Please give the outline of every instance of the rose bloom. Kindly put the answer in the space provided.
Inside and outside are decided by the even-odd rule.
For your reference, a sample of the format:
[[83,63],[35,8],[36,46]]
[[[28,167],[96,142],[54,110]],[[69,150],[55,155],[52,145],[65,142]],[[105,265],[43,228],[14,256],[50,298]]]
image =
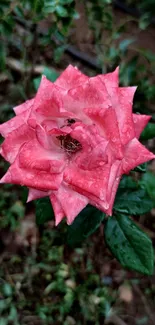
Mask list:
[[23,185],[29,188],[28,201],[43,197],[49,196],[55,214],[56,226],[65,216],[70,225],[75,218],[88,203],[96,207],[107,214],[111,215],[116,192],[122,175],[127,174],[138,165],[154,158],[153,154],[146,149],[138,140],[140,134],[150,119],[151,116],[132,114],[132,102],[136,87],[118,87],[118,67],[114,72],[90,78],[82,73],[75,67],[70,65],[53,84],[43,75],[39,88],[35,97],[14,108],[16,116],[0,126],[0,132],[5,139],[1,147],[1,155],[11,164],[8,170],[1,180],[1,183],[10,183]]

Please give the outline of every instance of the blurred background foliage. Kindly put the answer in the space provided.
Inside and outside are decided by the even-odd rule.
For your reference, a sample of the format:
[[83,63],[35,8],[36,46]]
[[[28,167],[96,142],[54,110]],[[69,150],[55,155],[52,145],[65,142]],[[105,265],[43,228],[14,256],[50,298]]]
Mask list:
[[[122,270],[120,266],[105,247],[103,240],[103,225],[80,247],[73,249],[65,244],[65,228],[63,224],[55,229],[53,221],[41,226],[36,227],[33,202],[26,205],[27,189],[10,185],[3,185],[0,189],[0,296],[0,325],[40,325],[44,324],[85,325],[114,324],[118,325],[135,324],[155,324],[155,313],[154,309],[155,297],[155,276],[145,277],[134,272]],[[139,113],[152,114],[151,122],[144,132],[141,138],[145,145],[154,151],[155,121],[155,48],[154,40],[155,30],[155,0],[132,1],[98,0],[77,1],[71,0],[1,0],[0,5],[0,122],[2,123],[13,116],[12,107],[33,96],[39,86],[41,75],[45,74],[49,80],[54,81],[64,68],[70,63],[79,67],[82,71],[90,76],[111,71],[118,65],[120,66],[120,83],[125,86],[132,85],[138,85],[134,103],[134,112]],[[151,163],[146,172],[136,176],[147,189],[149,195],[155,202],[155,164]],[[154,242],[155,234],[155,206],[150,213],[137,219],[140,223],[143,230],[147,232]],[[0,164],[1,177],[9,166],[1,159]]]

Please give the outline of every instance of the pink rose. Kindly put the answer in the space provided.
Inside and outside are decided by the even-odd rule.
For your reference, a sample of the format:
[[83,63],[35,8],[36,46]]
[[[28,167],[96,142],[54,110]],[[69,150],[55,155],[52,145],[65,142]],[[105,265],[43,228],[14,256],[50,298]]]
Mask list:
[[5,138],[1,148],[1,154],[11,165],[7,172],[1,180],[1,183],[13,183],[28,186],[29,190],[28,201],[46,196],[49,196],[55,213],[56,225],[66,216],[67,223],[71,224],[80,211],[89,203],[107,214],[111,215],[116,192],[122,175],[127,173],[138,165],[154,158],[155,156],[144,147],[138,140],[141,132],[149,120],[150,116],[132,114],[132,102],[136,87],[118,87],[118,67],[114,72],[89,78],[78,70],[70,65],[53,84],[43,76],[38,92],[34,98],[14,108],[16,116],[0,126],[0,132]]

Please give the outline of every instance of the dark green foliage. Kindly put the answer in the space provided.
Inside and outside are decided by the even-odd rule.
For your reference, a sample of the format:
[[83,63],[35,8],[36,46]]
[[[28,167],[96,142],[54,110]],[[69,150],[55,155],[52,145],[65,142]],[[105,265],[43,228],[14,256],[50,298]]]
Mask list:
[[[108,315],[111,305],[115,298],[115,294],[108,289],[104,284],[100,276],[96,271],[89,254],[90,246],[89,242],[85,247],[79,249],[75,249],[72,256],[69,250],[64,249],[64,245],[60,244],[57,247],[56,243],[57,235],[59,238],[59,231],[47,229],[43,231],[35,255],[31,250],[26,254],[13,254],[7,262],[1,264],[0,273],[0,317],[1,325],[25,325],[29,324],[29,320],[32,320],[33,325],[41,324],[51,325],[57,323],[65,325],[69,325],[71,321],[83,325],[84,323],[99,324],[99,320],[104,320]],[[16,282],[10,281],[10,279],[15,279]],[[66,258],[66,251],[67,253],[67,261]],[[85,265],[84,269],[81,268]]]
[[141,183],[141,187],[142,185],[146,190],[148,194],[152,199],[152,200],[155,208],[155,176],[151,171],[147,171],[143,176],[140,182]]
[[134,171],[136,171],[142,173],[146,172],[147,168],[147,163],[144,163],[140,165],[135,168]]
[[119,190],[125,189],[129,189],[131,191],[137,189],[138,189],[139,185],[138,184],[131,176],[123,175],[122,179],[121,180],[119,185],[118,192],[119,194]]
[[[152,209],[154,204],[149,192],[148,192],[144,182],[137,182],[130,176],[126,176],[125,174],[122,179],[119,186],[116,196],[114,206],[114,211],[121,213],[132,215],[139,215],[144,214],[151,210]],[[138,167],[143,169],[143,165],[139,166]]]
[[148,196],[146,191],[144,188],[140,188],[136,190],[122,189],[119,190],[116,196],[114,207],[114,210],[118,212],[127,214],[136,215],[144,214],[152,209],[153,205],[152,199]]
[[[36,50],[36,45],[41,44],[43,48],[48,45],[52,46],[54,52],[61,46],[61,52],[63,55],[67,41],[67,35],[73,20],[79,16],[75,10],[75,0],[61,0],[57,1],[45,0],[17,0],[12,3],[12,0],[7,0],[5,1],[1,1],[0,8],[0,35],[2,39],[0,47],[0,70],[4,71],[6,67],[6,61],[9,54],[9,47],[13,45],[14,49],[17,53],[19,64],[25,66],[30,63],[24,61],[27,60],[28,56],[31,51],[34,53],[33,62],[37,61]],[[49,19],[50,23],[47,31],[38,30],[38,23],[45,19]],[[28,33],[24,33],[23,36],[17,34],[20,26],[29,32]],[[61,44],[60,41],[60,36],[58,39],[58,33],[61,37]],[[13,30],[17,30],[16,34]]]
[[0,198],[1,196],[0,203],[0,212],[1,210],[0,217],[0,230],[7,228],[9,228],[10,232],[15,231],[19,225],[19,222],[24,218],[25,214],[26,206],[25,208],[25,203],[27,195],[23,192],[25,192],[25,188],[21,188],[19,194],[18,191],[19,187],[15,189],[13,185],[11,184],[5,184],[0,190]]
[[132,269],[145,274],[153,274],[153,260],[154,262],[153,249],[152,244],[150,239],[131,219],[124,215],[118,215],[116,216],[109,217],[106,223],[105,228],[105,239],[107,244],[114,256],[118,259],[122,266]]
[[96,230],[104,219],[105,216],[106,215],[94,207],[90,205],[87,205],[75,219],[73,223],[68,227],[67,242],[68,240],[69,245],[74,246],[80,244],[90,235]]
[[[57,79],[59,75],[55,69],[53,69],[45,67],[43,71],[43,76],[44,74],[47,78],[49,80],[53,82]],[[41,76],[36,78],[33,81],[34,86],[35,90],[37,90],[39,86],[41,80]]]
[[148,124],[145,128],[141,135],[140,139],[143,140],[147,140],[153,138],[155,138],[155,124],[153,123],[148,123]]
[[41,225],[48,221],[52,220],[54,218],[54,214],[49,197],[45,197],[47,198],[43,198],[36,200],[36,221],[37,225]]

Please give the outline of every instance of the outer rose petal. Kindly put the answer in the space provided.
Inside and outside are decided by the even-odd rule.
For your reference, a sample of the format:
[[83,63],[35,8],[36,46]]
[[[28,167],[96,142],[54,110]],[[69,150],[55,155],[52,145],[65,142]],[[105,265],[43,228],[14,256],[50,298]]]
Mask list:
[[18,115],[22,113],[28,109],[32,108],[30,109],[32,109],[34,101],[34,98],[30,100],[28,100],[25,102],[13,108],[14,111],[16,115]]
[[77,113],[79,107],[80,111],[85,108],[90,107],[95,108],[99,106],[103,107],[103,109],[107,109],[107,108],[111,107],[111,104],[107,90],[104,84],[99,77],[91,77],[93,78],[89,78],[87,82],[80,86],[72,89],[68,91],[68,93],[72,99],[73,101],[73,107],[71,104],[71,107],[72,111]]
[[118,160],[115,160],[111,167],[110,172],[109,178],[108,180],[107,197],[107,199],[108,203],[111,199],[111,195],[113,191],[114,192],[116,193],[116,190],[117,188],[115,183],[117,183],[117,180],[121,178],[120,177],[122,174],[122,161]]
[[131,170],[133,169],[140,164],[141,164],[155,158],[155,155],[148,150],[135,138],[131,141],[130,141],[128,145],[126,146],[124,155],[123,164],[123,173],[127,173]]
[[112,189],[110,200],[109,205],[109,207],[106,212],[110,217],[112,214],[112,210],[115,198],[115,197],[119,184],[122,174],[121,175],[118,171],[118,175],[114,181],[114,183]]
[[[51,119],[60,117],[73,118],[77,116],[70,111],[68,112],[65,107],[65,102],[69,103],[71,99],[68,95],[67,91],[57,86],[46,78],[47,77],[43,76],[37,93],[34,101],[33,110],[30,115],[29,120],[29,124],[34,127],[35,127],[36,123],[36,121],[40,123],[47,117],[48,118],[50,117]],[[43,120],[42,116],[44,116]]]
[[147,115],[133,114],[133,118],[135,129],[135,134],[137,138],[139,138],[141,133],[151,118],[151,116]]
[[19,151],[21,146],[27,141],[31,140],[35,138],[35,131],[28,126],[27,124],[23,124],[23,125],[8,134],[1,147],[1,154],[5,159],[11,163],[13,163]]
[[[67,219],[67,223],[70,225],[74,220],[75,218],[80,212],[88,203],[88,198],[76,192],[63,183],[58,190],[59,191],[54,191],[54,193],[61,205],[65,215]],[[60,218],[56,216],[56,222],[58,225],[58,219]]]
[[108,185],[107,194],[107,201],[109,204],[109,206],[106,212],[108,215],[112,215],[112,210],[115,198],[115,197],[117,190],[122,174],[122,161],[118,160],[116,160],[113,164],[111,168]]
[[43,76],[37,93],[34,102],[34,110],[35,110],[40,114],[46,116],[52,116],[50,117],[59,116],[60,114],[60,107],[64,106],[63,105],[62,98],[61,100],[60,93],[61,89],[56,86],[55,84],[50,81],[44,76]]
[[82,194],[83,194],[83,190],[92,195],[97,197],[101,200],[106,201],[106,192],[108,184],[108,180],[110,172],[110,164],[106,164],[101,168],[96,168],[96,170],[90,170],[92,171],[87,170],[83,170],[72,164],[65,169],[64,174],[64,180],[69,184],[79,189],[78,192]]
[[[81,178],[81,174],[76,168],[76,172],[77,176],[72,174],[72,170],[69,176],[64,178],[67,182],[73,186],[74,190],[87,197],[88,198],[90,203],[102,211],[110,215],[111,215],[112,211],[113,204],[115,196],[119,183],[122,173],[122,162],[118,160],[111,165],[105,166],[108,169],[104,168],[102,174],[105,172],[105,175],[107,175],[107,183],[106,181],[104,185],[102,180],[100,176],[100,189],[104,189],[104,194],[103,196],[99,195],[96,185],[98,186],[97,172],[97,168],[96,171],[96,179],[93,184],[94,186],[94,192],[91,187],[90,189],[87,182],[87,173],[85,178]],[[92,180],[91,179],[88,175],[88,181]],[[108,168],[110,168],[109,172]]]
[[133,120],[132,111],[132,104],[133,98],[136,88],[137,87],[121,87],[119,88],[113,88],[113,96],[111,96],[111,99],[112,105],[116,112],[120,135],[122,144],[125,145],[133,138],[135,137],[135,132]]
[[53,192],[50,196],[50,198],[54,212],[55,216],[55,222],[56,226],[61,222],[64,217],[65,219],[65,214],[63,210],[62,206],[60,202],[57,198]]
[[66,90],[70,90],[68,89],[74,88],[80,85],[81,84],[85,83],[89,78],[85,75],[79,71],[77,67],[73,67],[72,65],[69,65],[55,82],[56,85],[65,89]]
[[46,197],[52,192],[48,191],[42,191],[31,188],[29,188],[29,192],[27,200],[27,202],[29,202],[33,200],[41,198]]
[[99,75],[100,78],[105,85],[107,90],[111,97],[112,95],[113,97],[113,88],[115,88],[119,86],[119,67],[117,67],[114,72],[108,73],[107,74]]
[[72,186],[73,189],[77,192],[81,194],[89,199],[89,203],[96,207],[102,211],[106,213],[108,208],[109,208],[109,203],[106,201],[102,200],[96,196],[92,194],[89,192],[88,192],[80,187],[80,188],[77,186]]
[[10,167],[7,172],[0,181],[0,183],[7,183],[18,184],[23,186],[24,185],[28,187],[32,187],[36,189],[44,191],[49,190],[57,190],[59,187],[62,181],[62,174],[52,174],[48,173],[45,171],[40,171],[33,169],[34,170],[29,170],[21,168],[19,166],[17,159],[16,160]]
[[80,86],[69,90],[67,96],[64,97],[63,106],[64,104],[64,109],[75,115],[75,117],[79,119],[84,123],[89,125],[93,123],[92,122],[90,118],[85,114],[84,108],[98,108],[98,106],[102,107],[102,110],[106,110],[111,104],[105,85],[102,82],[99,77],[97,79],[93,78],[89,78],[87,82]]
[[3,137],[5,137],[11,132],[15,130],[21,126],[22,125],[26,123],[30,113],[30,109],[27,110],[17,116],[14,117],[7,122],[4,123],[0,125],[0,133],[1,133]]
[[104,212],[108,215],[111,216],[112,214],[112,210],[115,198],[115,197],[120,180],[122,175],[121,170],[121,165],[120,168],[117,169],[117,175],[116,179],[113,179],[113,184],[111,185],[110,183],[108,186],[107,193],[109,192],[110,186],[111,188],[111,192],[109,198],[109,202],[107,199],[107,202],[103,202],[100,200],[94,197],[90,197],[90,195],[88,194],[90,198],[90,204],[91,204],[100,210]]

